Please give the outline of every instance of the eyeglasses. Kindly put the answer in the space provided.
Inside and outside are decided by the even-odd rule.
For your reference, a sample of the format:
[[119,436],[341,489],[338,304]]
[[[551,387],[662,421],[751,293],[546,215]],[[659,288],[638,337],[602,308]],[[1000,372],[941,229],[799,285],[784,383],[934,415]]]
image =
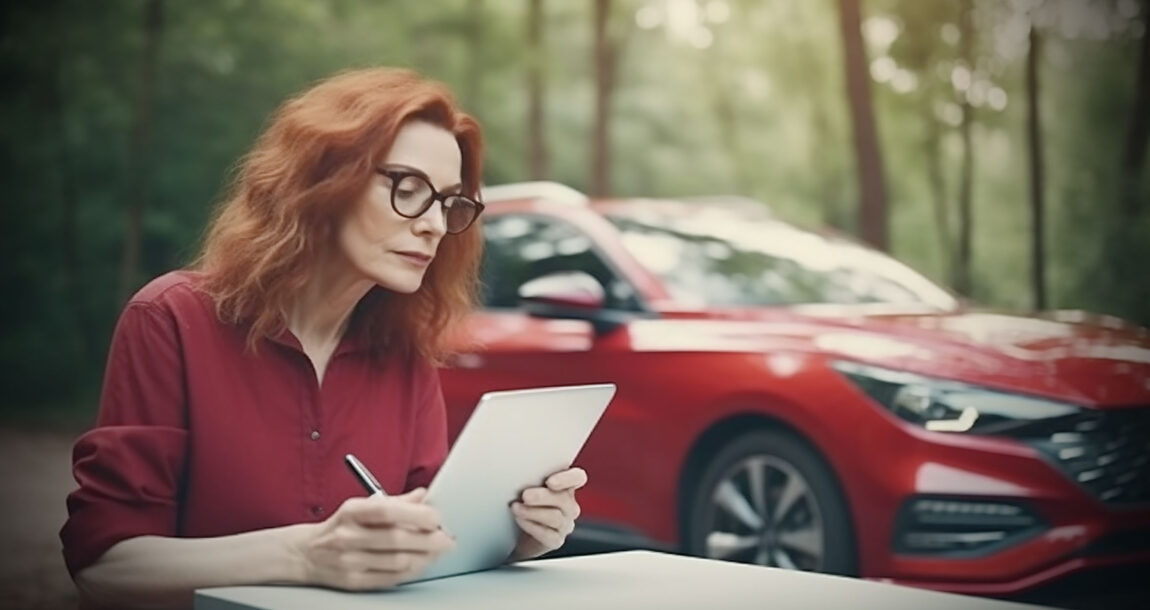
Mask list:
[[376,170],[391,180],[391,204],[396,213],[406,218],[413,219],[422,216],[437,201],[441,201],[447,234],[458,234],[469,228],[482,212],[485,206],[481,203],[463,195],[436,191],[425,175],[415,170],[405,168],[381,167]]

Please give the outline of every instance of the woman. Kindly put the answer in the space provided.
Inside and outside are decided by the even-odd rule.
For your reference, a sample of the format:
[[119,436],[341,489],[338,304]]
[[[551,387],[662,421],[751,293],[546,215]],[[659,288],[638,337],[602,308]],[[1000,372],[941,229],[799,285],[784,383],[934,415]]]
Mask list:
[[[112,338],[97,427],[78,439],[74,451],[74,473],[80,487],[68,497],[69,518],[61,532],[68,567],[86,603],[119,607],[190,606],[194,588],[255,583],[303,583],[353,590],[387,588],[413,578],[453,543],[433,508],[423,503],[424,489],[446,456],[444,403],[434,367],[444,357],[444,330],[473,304],[482,236],[472,225],[484,207],[476,201],[481,175],[481,134],[476,122],[458,109],[446,89],[405,70],[372,69],[339,74],[285,104],[242,164],[230,195],[213,221],[197,265],[153,280],[127,303]],[[511,507],[522,534],[512,560],[535,556],[561,545],[580,511],[573,493],[587,481],[583,470],[573,468],[550,476],[543,487],[528,489]],[[341,462],[345,453],[356,453],[394,497],[368,499]]]

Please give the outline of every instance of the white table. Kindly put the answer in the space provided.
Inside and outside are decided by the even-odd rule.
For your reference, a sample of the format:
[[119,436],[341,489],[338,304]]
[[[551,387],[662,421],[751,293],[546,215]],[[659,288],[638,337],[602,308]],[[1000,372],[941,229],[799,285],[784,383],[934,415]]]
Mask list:
[[1019,610],[1035,606],[936,592],[843,577],[724,562],[646,551],[629,551],[605,554],[534,561],[473,574],[406,585],[387,592],[349,593],[317,588],[288,586],[250,586],[201,589],[195,595],[195,610],[341,610],[393,608],[410,609],[485,608],[530,608],[534,610],[641,608],[806,610],[813,608],[896,610]]

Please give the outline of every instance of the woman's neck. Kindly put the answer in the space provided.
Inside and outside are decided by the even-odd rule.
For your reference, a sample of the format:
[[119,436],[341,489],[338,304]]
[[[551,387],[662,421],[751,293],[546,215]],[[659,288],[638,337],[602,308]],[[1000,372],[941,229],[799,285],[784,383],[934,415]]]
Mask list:
[[346,330],[355,307],[371,288],[373,283],[344,266],[329,264],[319,266],[311,279],[301,291],[287,313],[287,326],[300,342],[306,353],[310,350],[330,351],[338,344]]

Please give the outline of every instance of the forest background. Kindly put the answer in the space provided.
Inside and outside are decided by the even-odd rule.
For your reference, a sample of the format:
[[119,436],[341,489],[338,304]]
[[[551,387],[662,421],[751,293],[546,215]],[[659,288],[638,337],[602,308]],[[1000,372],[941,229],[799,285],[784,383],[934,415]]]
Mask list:
[[366,0],[49,0],[3,3],[0,50],[0,184],[4,184],[0,221],[0,370],[7,414],[92,412],[111,329],[125,297],[150,278],[190,261],[232,169],[280,102],[323,77],[352,66],[406,65],[449,84],[484,125],[488,144],[485,180],[490,184],[533,179],[557,180],[594,195],[655,197],[736,194],[760,200],[780,218],[811,228],[834,227],[874,244],[983,307],[1016,312],[1079,308],[1150,325],[1150,205],[1147,154],[1150,90],[1146,0]]

